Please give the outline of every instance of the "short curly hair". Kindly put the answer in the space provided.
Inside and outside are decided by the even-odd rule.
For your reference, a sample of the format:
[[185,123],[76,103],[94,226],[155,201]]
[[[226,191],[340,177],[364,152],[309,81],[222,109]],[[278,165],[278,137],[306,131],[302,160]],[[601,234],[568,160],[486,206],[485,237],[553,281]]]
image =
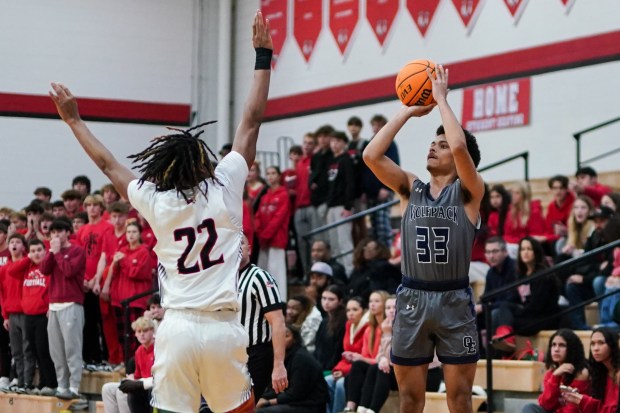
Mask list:
[[[479,147],[475,136],[470,132],[462,127],[466,139],[466,143],[469,154],[473,161],[475,166],[478,167],[481,159],[481,155]],[[445,135],[444,125],[440,125],[436,131],[436,136]]]

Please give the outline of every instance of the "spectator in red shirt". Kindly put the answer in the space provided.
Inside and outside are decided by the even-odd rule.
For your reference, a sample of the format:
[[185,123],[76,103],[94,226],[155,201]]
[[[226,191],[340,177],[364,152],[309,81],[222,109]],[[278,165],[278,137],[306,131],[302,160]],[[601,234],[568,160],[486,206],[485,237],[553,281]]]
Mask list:
[[[130,297],[148,291],[152,289],[152,275],[150,263],[150,253],[148,249],[141,241],[141,228],[138,222],[133,221],[126,225],[126,235],[127,245],[120,247],[112,256],[112,263],[109,267],[108,274],[101,292],[101,299],[110,302],[113,307],[117,330],[116,343],[122,342],[124,336],[123,321],[124,320],[121,302]],[[130,321],[135,321],[142,315],[147,308],[148,296],[129,303],[129,309]]]
[[509,253],[511,257],[515,258],[517,254],[518,244],[521,239],[529,235],[540,242],[546,241],[545,230],[545,224],[542,212],[542,208],[539,200],[531,200],[531,190],[529,184],[524,181],[516,182],[511,190],[511,202],[504,227],[504,239],[506,240]]
[[295,193],[296,191],[296,196],[294,210],[294,222],[300,259],[302,267],[302,273],[306,274],[309,270],[311,264],[310,255],[310,241],[302,237],[313,229],[314,217],[314,208],[311,203],[309,182],[310,168],[311,161],[317,142],[315,135],[309,132],[304,136],[302,145],[303,153],[296,166],[296,172],[297,176]]
[[572,211],[568,220],[568,226],[566,234],[566,238],[559,239],[556,245],[558,254],[556,258],[556,262],[560,262],[572,258],[579,256],[584,252],[585,245],[588,238],[594,230],[594,223],[587,218],[594,212],[594,208],[592,200],[588,197],[584,195],[579,195],[572,205]]
[[40,272],[50,276],[48,293],[50,303],[47,329],[48,333],[50,354],[54,363],[58,385],[56,393],[57,397],[67,399],[80,398],[79,391],[82,375],[82,355],[84,316],[83,305],[84,299],[83,282],[86,258],[84,249],[69,242],[71,227],[70,223],[62,219],[57,219],[52,224],[50,228],[51,235],[50,250],[41,264]]
[[72,181],[72,189],[80,193],[83,199],[84,198],[91,193],[91,181],[87,176],[83,175],[79,175],[74,177]]
[[556,242],[558,239],[567,237],[567,229],[568,219],[571,213],[572,205],[575,199],[574,193],[568,189],[569,184],[569,180],[566,176],[560,175],[552,176],[548,181],[548,186],[553,195],[553,200],[548,204],[546,219],[546,225],[548,233],[547,238],[549,241]]
[[[11,390],[21,394],[25,393],[25,371],[24,348],[27,342],[25,332],[25,327],[24,323],[25,319],[21,303],[22,291],[22,286],[20,281],[8,275],[12,267],[18,261],[22,259],[26,248],[26,241],[23,235],[18,233],[14,233],[8,237],[8,243],[11,256],[11,261],[2,267],[2,271],[0,271],[0,297],[2,305],[3,328],[9,332],[11,352],[12,357],[15,364],[18,382],[16,386],[12,386]],[[34,370],[34,363],[27,368]]]
[[489,200],[491,207],[487,223],[490,236],[498,236],[503,237],[505,230],[504,230],[509,208],[510,208],[511,198],[510,192],[501,184],[497,184],[492,186],[489,192]]
[[62,200],[57,200],[52,203],[52,215],[56,218],[58,218],[62,216],[66,216],[66,209]]
[[72,219],[77,213],[82,211],[82,194],[75,190],[71,189],[66,191],[61,194],[65,209],[64,215]]
[[28,232],[27,223],[27,219],[26,215],[20,212],[13,212],[10,216],[11,225],[14,229],[14,231],[20,234],[24,235]]
[[255,217],[256,234],[260,248],[258,266],[267,270],[275,279],[282,297],[287,297],[287,273],[285,251],[288,241],[288,227],[291,210],[290,202],[287,191],[281,184],[281,172],[276,166],[269,166],[266,171],[266,176],[269,188],[261,199]]
[[45,187],[37,187],[33,193],[35,196],[35,198],[43,202],[51,202],[52,192],[49,188]]
[[74,234],[76,234],[79,232],[80,228],[87,224],[88,224],[88,215],[84,212],[78,212],[71,221]]
[[108,183],[101,188],[101,193],[103,198],[105,209],[102,219],[106,220],[110,220],[110,213],[109,209],[112,204],[116,202],[120,201],[120,195],[111,183]]
[[100,283],[107,262],[104,247],[104,241],[114,229],[110,223],[102,219],[102,214],[104,209],[103,200],[100,195],[88,195],[83,202],[90,222],[79,229],[75,240],[76,244],[83,247],[86,253],[86,264],[84,278],[84,287],[85,291],[84,304],[85,320],[83,354],[85,362],[97,364],[103,361],[103,352],[100,344],[101,342],[102,325],[99,301]]
[[[8,333],[4,328],[0,328],[0,390],[6,390],[9,386],[9,381],[11,358],[9,344],[9,337]],[[7,244],[8,228],[4,223],[0,223],[0,274],[3,272],[2,269],[11,259],[11,254]],[[0,323],[2,324],[5,322],[0,313]],[[2,304],[0,301],[0,307]]]
[[611,188],[605,185],[598,183],[598,176],[596,171],[590,167],[580,167],[575,174],[576,182],[571,183],[571,189],[578,194],[584,194],[590,197],[597,208],[600,204],[602,196],[612,192]]
[[[24,349],[24,373],[25,389],[28,394],[40,394],[46,396],[54,396],[57,383],[54,366],[49,351],[47,328],[48,321],[47,314],[49,307],[48,289],[49,285],[49,277],[40,272],[40,265],[46,254],[45,244],[40,239],[34,239],[29,242],[29,254],[12,265],[7,271],[8,275],[18,281],[22,286],[21,305],[24,315],[25,344]],[[39,384],[36,388],[33,382],[36,364],[39,368]]]
[[27,220],[27,232],[24,234],[27,241],[34,239],[38,237],[38,231],[40,219],[44,211],[43,207],[41,206],[39,202],[33,201],[24,210],[26,214]]

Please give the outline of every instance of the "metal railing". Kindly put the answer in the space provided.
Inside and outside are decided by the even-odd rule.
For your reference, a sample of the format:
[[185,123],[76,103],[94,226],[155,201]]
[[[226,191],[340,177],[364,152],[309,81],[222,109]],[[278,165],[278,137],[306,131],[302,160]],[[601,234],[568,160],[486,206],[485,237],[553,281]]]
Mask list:
[[[493,358],[493,342],[501,340],[515,335],[515,332],[497,338],[493,341],[493,327],[491,315],[492,311],[491,306],[492,299],[523,284],[530,283],[535,280],[555,274],[565,269],[567,269],[591,259],[600,254],[616,247],[620,246],[620,240],[615,241],[585,253],[581,257],[573,258],[546,269],[526,278],[514,282],[485,294],[480,298],[482,303],[485,316],[486,334],[487,347],[486,350],[487,408],[487,412],[493,413],[493,379],[492,370],[493,366],[492,362]],[[532,323],[525,327],[532,327],[553,319],[558,318],[575,310],[584,307],[592,302],[605,298],[619,292],[618,290],[585,301]]]
[[478,172],[483,172],[504,164],[523,157],[524,163],[524,180],[529,182],[529,151],[525,151],[520,153],[519,153],[507,158],[498,161],[480,168],[478,168]]
[[617,117],[601,123],[600,123],[580,131],[574,133],[573,136],[576,142],[576,169],[578,169],[584,164],[597,160],[604,158],[620,151],[620,148],[617,148],[611,151],[607,151],[604,153],[584,161],[581,160],[581,141],[582,135],[586,134],[604,127],[620,121],[620,117]]
[[121,304],[124,318],[123,323],[123,342],[124,358],[125,366],[127,366],[131,355],[130,354],[131,340],[133,339],[133,335],[131,332],[131,325],[129,309],[130,303],[143,297],[151,295],[155,293],[159,292],[159,289],[153,289],[127,298],[121,301]]

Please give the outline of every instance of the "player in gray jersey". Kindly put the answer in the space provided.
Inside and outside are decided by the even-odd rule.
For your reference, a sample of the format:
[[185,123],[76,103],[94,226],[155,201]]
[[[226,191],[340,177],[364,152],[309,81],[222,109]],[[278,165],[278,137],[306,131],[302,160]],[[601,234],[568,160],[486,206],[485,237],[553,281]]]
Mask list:
[[[363,154],[364,161],[380,180],[401,197],[402,283],[397,292],[397,314],[394,322],[391,357],[398,383],[401,403],[400,411],[423,413],[427,372],[435,352],[442,363],[446,385],[448,407],[451,413],[471,413],[471,391],[479,355],[474,308],[468,278],[472,244],[479,221],[479,206],[484,193],[483,181],[476,168],[480,160],[480,154],[475,137],[462,128],[447,101],[448,70],[438,65],[436,75],[427,70],[432,81],[435,104],[422,107],[403,107],[377,134],[369,143]],[[397,133],[410,118],[424,116],[431,112],[435,106],[439,108],[442,124],[438,129],[427,156],[427,168],[431,176],[429,184],[422,183],[416,175],[401,168],[384,155]]]

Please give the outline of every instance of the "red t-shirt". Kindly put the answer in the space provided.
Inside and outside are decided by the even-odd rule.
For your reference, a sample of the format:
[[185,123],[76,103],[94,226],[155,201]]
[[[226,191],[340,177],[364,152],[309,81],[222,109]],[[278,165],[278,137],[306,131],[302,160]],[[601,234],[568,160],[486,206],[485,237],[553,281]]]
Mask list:
[[154,343],[147,348],[142,344],[136,351],[135,356],[135,360],[136,368],[134,374],[135,379],[147,378],[152,376],[151,370],[154,363]]
[[6,250],[0,251],[0,267],[3,266],[9,262],[10,262],[11,258],[11,256],[9,248],[4,249]]
[[546,222],[547,230],[549,234],[546,238],[553,240],[560,238],[554,233],[554,225],[561,222],[563,225],[567,225],[572,209],[573,204],[575,199],[575,195],[569,191],[566,196],[563,203],[559,206],[554,199],[549,203],[547,211]]
[[509,209],[506,218],[504,228],[504,238],[507,243],[517,244],[523,237],[527,236],[546,235],[546,229],[541,207],[540,201],[535,200],[530,203],[530,215],[525,225],[522,225],[519,217],[517,222],[513,222],[511,215],[511,211],[512,205]]
[[107,233],[115,231],[113,225],[106,221],[102,220],[95,224],[87,224],[81,227],[76,236],[75,243],[85,249],[86,255],[85,280],[90,280],[95,276],[99,260],[103,251],[104,253],[104,243],[105,237],[110,235]]
[[0,291],[2,315],[4,319],[8,318],[9,314],[14,314],[23,313],[21,302],[22,294],[22,284],[21,279],[9,276],[9,271],[11,271],[13,266],[17,265],[17,262],[9,262],[0,268],[0,281],[1,287]]

